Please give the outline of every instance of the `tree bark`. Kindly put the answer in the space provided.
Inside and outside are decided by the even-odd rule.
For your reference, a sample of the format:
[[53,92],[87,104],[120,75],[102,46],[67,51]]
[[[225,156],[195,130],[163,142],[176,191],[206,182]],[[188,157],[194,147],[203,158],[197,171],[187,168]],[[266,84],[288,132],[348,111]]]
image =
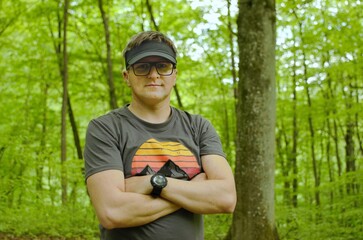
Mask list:
[[264,240],[277,239],[278,235],[275,227],[274,208],[274,175],[275,163],[274,159],[275,143],[275,116],[276,112],[275,89],[275,46],[276,36],[275,29],[276,17],[275,0],[259,0],[251,1],[239,0],[238,30],[239,62],[239,81],[238,88],[237,119],[236,164],[235,174],[236,178],[238,202],[233,216],[232,239],[255,240]]
[[65,0],[64,3],[63,31],[63,76],[62,80],[63,84],[62,110],[61,117],[61,162],[62,170],[61,174],[62,204],[66,204],[67,200],[67,175],[65,163],[67,159],[67,152],[66,129],[66,123],[68,100],[68,65],[67,42],[67,35],[68,13],[69,1]]

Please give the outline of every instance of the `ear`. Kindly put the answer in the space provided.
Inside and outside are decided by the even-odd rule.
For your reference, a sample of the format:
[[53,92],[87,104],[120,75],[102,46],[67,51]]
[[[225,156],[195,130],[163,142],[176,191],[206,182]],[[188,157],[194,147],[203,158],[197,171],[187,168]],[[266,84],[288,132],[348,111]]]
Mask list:
[[129,77],[129,72],[127,70],[123,70],[123,76],[125,83],[129,86],[130,86]]

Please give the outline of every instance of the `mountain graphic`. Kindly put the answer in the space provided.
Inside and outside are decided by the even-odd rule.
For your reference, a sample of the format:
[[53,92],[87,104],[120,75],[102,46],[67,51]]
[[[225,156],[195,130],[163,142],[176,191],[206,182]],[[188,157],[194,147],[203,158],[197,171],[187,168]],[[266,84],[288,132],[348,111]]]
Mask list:
[[193,178],[196,175],[201,172],[201,167],[198,163],[197,159],[191,151],[182,144],[178,142],[160,142],[155,139],[150,139],[143,143],[140,147],[136,152],[132,162],[131,169],[132,167],[131,174],[134,175],[145,175],[145,173],[158,172],[164,165],[164,171],[168,169],[171,171],[176,171],[179,169],[183,171],[187,175],[189,179]]

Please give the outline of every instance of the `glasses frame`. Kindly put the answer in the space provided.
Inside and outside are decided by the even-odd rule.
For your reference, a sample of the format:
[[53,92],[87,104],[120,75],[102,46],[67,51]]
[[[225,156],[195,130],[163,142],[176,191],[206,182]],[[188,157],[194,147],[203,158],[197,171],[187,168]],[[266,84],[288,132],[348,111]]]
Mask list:
[[[152,67],[156,67],[155,68],[157,72],[160,76],[169,76],[173,74],[174,70],[175,68],[176,70],[176,64],[175,64],[171,62],[165,61],[162,61],[158,62],[138,62],[133,64],[128,68],[132,68],[135,76],[146,76],[150,74]],[[149,64],[150,66],[149,71],[145,74],[139,75],[141,74],[136,74],[134,67],[135,64],[141,64],[139,63],[145,64]],[[170,74],[164,74],[160,73],[156,65],[161,63],[171,63],[172,65],[172,69]]]

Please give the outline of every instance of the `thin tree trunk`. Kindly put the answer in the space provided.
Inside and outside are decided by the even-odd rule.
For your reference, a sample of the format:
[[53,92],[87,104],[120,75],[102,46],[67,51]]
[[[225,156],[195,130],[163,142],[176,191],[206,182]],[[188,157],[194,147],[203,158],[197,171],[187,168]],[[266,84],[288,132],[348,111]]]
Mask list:
[[276,13],[274,0],[260,0],[250,1],[238,0],[239,9],[238,24],[239,68],[239,77],[237,110],[236,167],[235,171],[238,202],[233,216],[232,239],[255,240],[270,240],[278,238],[274,216],[274,175],[275,163],[274,159],[275,145],[275,45],[276,36],[275,31]]
[[150,15],[150,19],[153,24],[154,27],[156,31],[160,31],[158,24],[157,24],[153,13],[152,6],[149,0],[146,0],[146,6]]
[[[57,12],[58,24],[58,35],[56,38],[52,30],[51,23],[51,19],[50,21],[49,15],[47,16],[50,33],[52,37],[54,49],[57,56],[58,64],[60,75],[63,82],[64,76],[63,63],[61,55],[62,53],[61,41],[62,37],[62,20],[60,17],[59,11]],[[67,99],[68,116],[71,124],[75,145],[77,152],[78,159],[83,159],[82,149],[81,145],[78,131],[75,117],[73,111],[70,99]],[[68,92],[67,94],[67,98],[70,98]]]
[[63,31],[63,75],[62,73],[63,79],[63,93],[62,102],[61,125],[61,162],[62,170],[61,174],[62,204],[67,204],[67,173],[65,163],[67,159],[67,152],[66,129],[66,123],[68,100],[68,65],[67,42],[67,35],[68,13],[69,1],[65,0],[64,3]]
[[70,99],[69,94],[68,95],[68,102],[67,100],[68,108],[68,114],[70,118],[70,121],[72,129],[74,140],[74,142],[77,152],[78,159],[82,160],[83,158],[83,153],[78,132],[78,130],[74,115]]
[[[353,139],[354,133],[355,123],[352,118],[351,114],[352,110],[352,104],[354,101],[353,96],[353,92],[351,86],[349,86],[349,93],[347,96],[345,93],[346,103],[346,110],[347,114],[346,125],[345,142],[346,166],[346,173],[356,172],[355,153],[354,141]],[[354,194],[356,189],[355,188],[355,181],[353,177],[347,182],[347,194]]]
[[315,202],[317,206],[320,206],[320,191],[319,193],[320,179],[317,163],[315,151],[315,132],[312,115],[312,104],[309,86],[308,81],[307,71],[308,67],[306,64],[306,55],[304,45],[304,40],[302,28],[302,23],[294,10],[293,12],[298,22],[299,26],[299,32],[301,40],[302,48],[303,66],[304,72],[305,90],[307,98],[307,103],[309,108],[308,115],[308,120],[310,136],[311,140],[310,143],[310,147],[312,160],[313,172],[315,188],[314,194],[315,196]]
[[[332,183],[334,182],[334,175],[331,158],[330,156],[331,148],[331,142],[329,138],[327,139],[326,148],[327,162],[329,177],[329,182]],[[329,119],[330,115],[330,113],[327,113],[327,117],[326,121],[327,127],[327,133],[329,137],[331,134],[331,124]],[[331,206],[334,202],[334,191],[332,190],[330,190],[330,200]]]
[[176,94],[178,105],[179,108],[183,109],[183,105],[182,102],[181,97],[178,90],[177,84],[175,84],[174,89]]
[[296,53],[294,50],[294,59],[292,84],[293,106],[293,115],[292,130],[293,128],[292,135],[292,148],[290,158],[293,173],[292,186],[292,203],[293,207],[297,208],[298,206],[298,174],[297,153],[298,141],[297,141],[299,136],[298,132],[297,115],[297,90],[296,92],[297,86],[297,77],[296,70],[297,66],[296,59]]
[[[290,195],[291,190],[291,186],[290,179],[289,174],[290,176],[291,162],[289,161],[290,149],[290,144],[287,135],[285,131],[285,126],[283,120],[281,120],[281,125],[282,126],[278,127],[279,131],[277,136],[276,137],[276,141],[277,151],[279,158],[279,162],[281,166],[281,171],[283,178],[284,187],[283,192],[283,201],[287,207],[291,204],[291,193]],[[283,140],[284,140],[285,145],[282,144]]]
[[[341,159],[339,151],[339,145],[338,126],[337,121],[334,117],[333,122],[333,131],[332,133],[335,151],[335,156],[337,160],[338,176],[340,177],[342,174],[342,166]],[[335,96],[334,91],[332,85],[332,80],[330,76],[327,78],[328,90],[330,98],[331,99],[335,99]],[[332,110],[333,115],[335,116],[337,112],[336,106],[334,106]]]
[[42,95],[43,99],[42,100],[42,121],[41,126],[42,124],[42,129],[40,137],[40,142],[39,149],[37,152],[37,156],[36,177],[36,188],[37,192],[41,191],[43,187],[42,184],[43,180],[44,156],[45,151],[46,147],[45,148],[46,143],[47,121],[47,104],[48,94],[49,84],[45,82],[42,91]]
[[[237,93],[238,95],[237,86],[237,71],[235,65],[235,60],[234,41],[234,37],[235,33],[233,31],[232,25],[230,8],[231,6],[231,0],[227,0],[228,12],[228,20],[229,38],[229,42],[231,54],[231,70],[233,82],[233,88],[235,103],[238,101],[237,100]],[[236,108],[236,104],[235,104],[235,108]]]
[[6,149],[6,147],[5,146],[1,146],[0,149],[0,163],[1,161],[3,156]]
[[104,10],[103,6],[103,2],[102,0],[98,0],[98,3],[102,18],[105,34],[105,39],[107,51],[107,78],[109,89],[109,94],[110,100],[109,104],[111,109],[115,109],[118,108],[114,81],[113,72],[113,65],[112,58],[111,43],[108,17]]
[[[151,5],[150,0],[147,0],[145,1],[148,12],[150,16],[150,19],[152,23],[154,28],[156,31],[160,31],[159,25],[157,23],[154,16],[152,8],[152,3]],[[178,105],[179,108],[183,109],[183,106],[181,96],[178,89],[177,84],[175,84],[174,89],[174,90],[176,94]]]

